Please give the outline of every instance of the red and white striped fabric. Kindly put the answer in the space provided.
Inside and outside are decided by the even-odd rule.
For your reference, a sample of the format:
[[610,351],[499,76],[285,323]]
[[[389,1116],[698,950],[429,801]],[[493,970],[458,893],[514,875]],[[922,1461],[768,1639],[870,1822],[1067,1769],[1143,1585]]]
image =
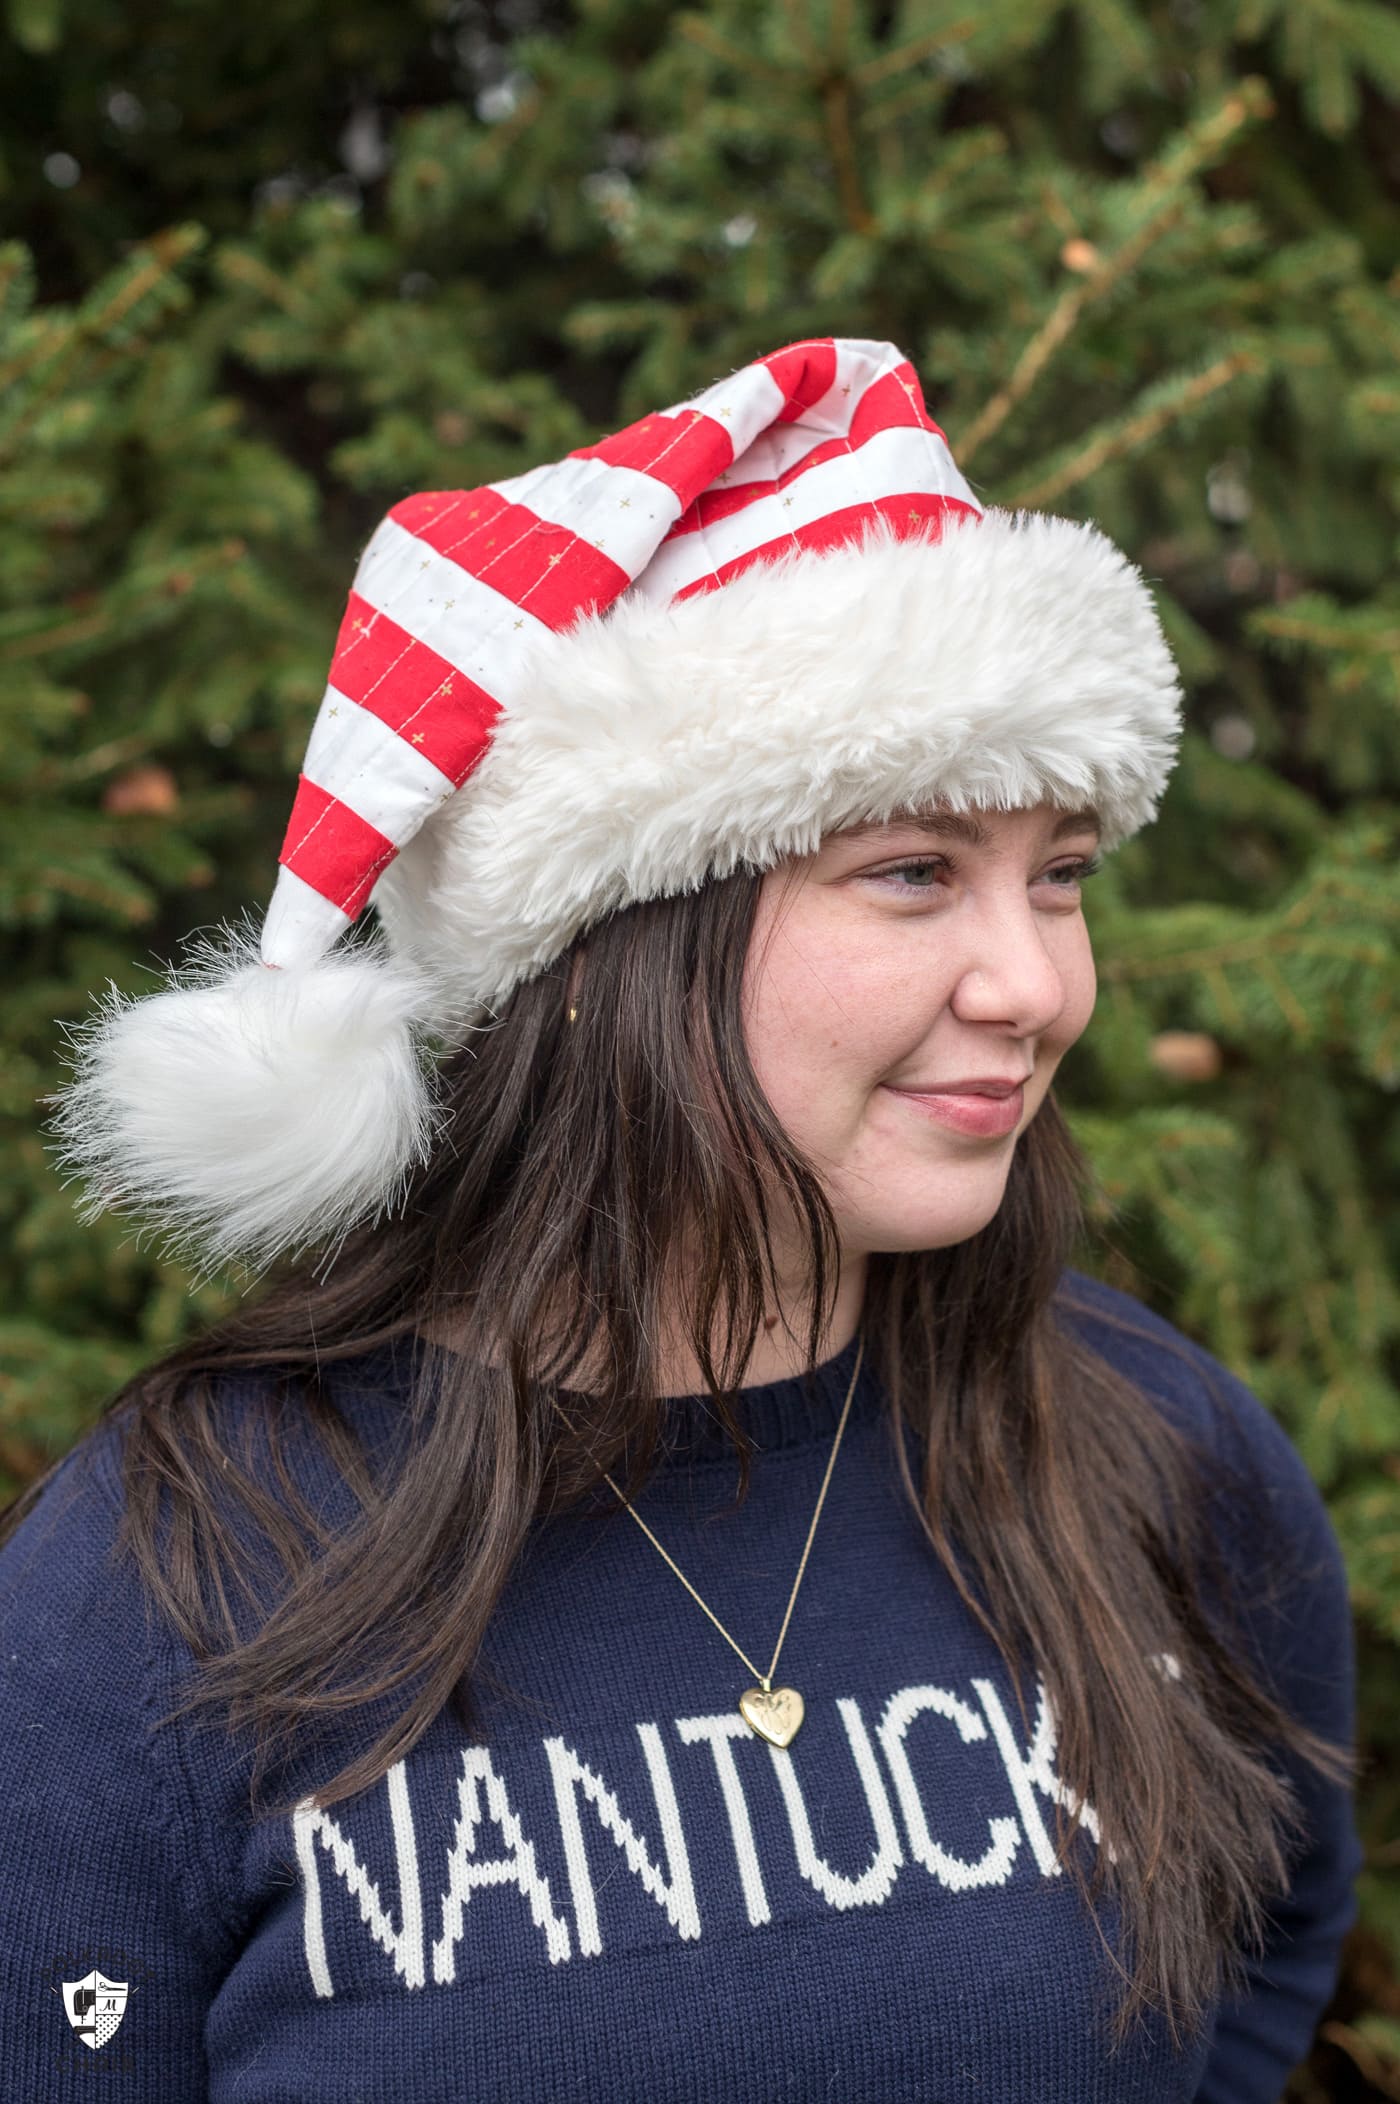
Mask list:
[[364,549],[334,649],[328,685],[309,741],[261,942],[264,963],[282,968],[311,962],[331,948],[364,908],[381,873],[484,759],[500,712],[511,709],[539,641],[609,607],[630,589],[659,605],[679,602],[721,587],[749,568],[795,548],[819,551],[858,541],[876,519],[900,537],[936,539],[948,514],[978,517],[983,510],[959,472],[908,360],[893,344],[830,338],[788,345],[675,406],[527,474],[470,491],[416,493],[393,506]]

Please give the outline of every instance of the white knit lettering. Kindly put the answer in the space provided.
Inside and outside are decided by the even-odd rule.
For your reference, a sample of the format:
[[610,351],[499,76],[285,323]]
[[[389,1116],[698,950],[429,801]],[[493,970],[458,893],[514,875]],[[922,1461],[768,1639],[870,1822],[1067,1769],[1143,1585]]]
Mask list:
[[[571,1957],[568,1921],[553,1908],[548,1879],[538,1872],[534,1848],[510,1804],[506,1786],[493,1767],[489,1752],[481,1746],[463,1748],[463,1772],[459,1780],[459,1810],[453,1844],[448,1857],[448,1889],[442,1899],[442,1931],[432,1951],[434,1981],[448,1985],[455,1977],[455,1946],[463,1934],[465,1908],[474,1888],[515,1884],[528,1902],[533,1926],[544,1930],[545,1948],[552,1964]],[[487,1817],[499,1827],[507,1850],[503,1857],[480,1859],[475,1854],[477,1828]]]
[[[699,1771],[682,1769],[689,1815],[706,1846],[706,1876],[718,1906],[725,1904],[726,1825],[747,1923],[758,1930],[771,1923],[772,1835],[755,1830],[754,1779],[767,1757],[783,1803],[797,1872],[827,1907],[840,1911],[885,1904],[908,1854],[951,1894],[1011,1884],[1023,1836],[1042,1876],[1061,1874],[1041,1803],[1076,1809],[1076,1797],[1054,1770],[1057,1729],[1053,1706],[1040,1681],[1029,1745],[1024,1748],[994,1682],[976,1677],[971,1684],[981,1710],[952,1690],[921,1682],[889,1695],[872,1737],[856,1699],[834,1700],[870,1822],[873,1843],[865,1868],[841,1868],[819,1851],[816,1833],[825,1833],[833,1805],[829,1763],[810,1723],[794,1749],[762,1744],[735,1711],[676,1718],[672,1727],[681,1746],[708,1746],[725,1818],[689,1800]],[[562,1736],[552,1736],[512,1754],[536,1766],[536,1786],[552,1804],[572,1918],[556,1904],[544,1865],[551,1849],[538,1847],[487,1747],[473,1744],[456,1749],[456,1805],[438,1857],[447,1869],[430,1969],[434,1985],[449,1986],[459,1977],[459,1945],[479,1964],[504,1947],[518,1957],[520,1941],[475,1933],[468,1947],[469,1903],[487,1888],[510,1887],[524,1901],[541,1956],[554,1965],[604,1951],[598,1896],[608,1876],[594,1877],[581,1807],[586,1803],[676,1937],[685,1943],[700,1938],[701,1920],[685,1823],[661,1728],[644,1721],[635,1725],[656,1818],[652,1843],[624,1815],[617,1793]],[[405,1987],[420,1988],[428,1979],[419,1849],[406,1763],[400,1760],[384,1776],[397,1882],[397,1910],[388,1906],[345,1822],[303,1800],[291,1822],[303,1890],[303,1943],[313,1992],[324,1999],[334,1994],[328,1935],[352,1924],[351,1910],[328,1911],[338,1883]],[[1004,1770],[1018,1814],[987,1819],[988,1845],[980,1857],[966,1861],[934,1835],[934,1806],[966,1800],[975,1785],[969,1760]],[[1080,1816],[1084,1833],[1103,1846],[1097,1814],[1085,1803]],[[488,1821],[501,1836],[498,1855],[480,1852]],[[915,1726],[924,1717],[942,1720],[917,1736],[922,1758],[910,1758]],[[408,1758],[416,1764],[433,1758],[424,1745]],[[437,1792],[415,1791],[420,1808]],[[324,1880],[323,1852],[336,1877]]]
[[875,1756],[856,1702],[842,1697],[836,1706],[844,1724],[875,1832],[875,1852],[867,1868],[854,1879],[835,1870],[817,1854],[806,1807],[791,1751],[771,1745],[769,1749],[784,1799],[801,1874],[831,1906],[843,1910],[853,1906],[882,1904],[888,1898],[903,1858],[894,1817]]
[[621,1850],[629,1867],[684,1940],[700,1936],[700,1921],[691,1878],[690,1863],[673,1783],[658,1728],[650,1722],[636,1725],[648,1767],[660,1825],[668,1876],[658,1869],[605,1783],[557,1736],[544,1741],[554,1789],[581,1954],[595,1955],[602,1951],[595,1896],[578,1809],[578,1787],[597,1809],[602,1826]]
[[708,1742],[713,1757],[728,1821],[749,1924],[755,1927],[768,1923],[771,1915],[749,1813],[731,1743],[738,1738],[752,1745],[755,1737],[744,1718],[732,1711],[718,1715],[676,1719],[676,1729],[683,1743]]
[[[1018,1751],[1015,1735],[995,1688],[986,1679],[974,1678],[973,1684],[987,1716],[1039,1868],[1045,1876],[1060,1875],[1062,1866],[1057,1862],[1055,1848],[1041,1815],[1035,1793],[1038,1788],[1052,1803],[1063,1804],[1072,1818],[1081,1803],[1073,1791],[1056,1774],[1053,1761],[1057,1732],[1053,1706],[1042,1682],[1037,1679],[1037,1704],[1030,1748],[1023,1757]],[[1082,1807],[1082,1825],[1097,1844],[1100,1837],[1098,1816],[1087,1802]],[[1117,1860],[1112,1848],[1107,1851],[1110,1861]]]
[[890,1770],[914,1858],[951,1890],[964,1891],[991,1884],[1002,1885],[1010,1875],[1020,1840],[1020,1830],[1014,1818],[995,1818],[989,1821],[991,1840],[983,1856],[971,1864],[951,1854],[932,1838],[904,1741],[915,1718],[928,1711],[952,1721],[965,1744],[987,1740],[987,1726],[974,1710],[953,1693],[935,1686],[914,1686],[899,1691],[890,1698],[876,1732]]
[[324,1946],[320,1881],[314,1843],[318,1837],[347,1889],[357,1901],[361,1919],[379,1945],[392,1957],[395,1970],[411,1989],[425,1984],[422,1904],[415,1831],[403,1760],[391,1766],[386,1777],[398,1876],[400,1927],[395,1929],[380,1900],[378,1888],[360,1862],[354,1847],[335,1818],[304,1800],[294,1809],[293,1820],[296,1847],[305,1885],[304,1936],[309,1970],[317,1996],[332,1997],[333,1987]]

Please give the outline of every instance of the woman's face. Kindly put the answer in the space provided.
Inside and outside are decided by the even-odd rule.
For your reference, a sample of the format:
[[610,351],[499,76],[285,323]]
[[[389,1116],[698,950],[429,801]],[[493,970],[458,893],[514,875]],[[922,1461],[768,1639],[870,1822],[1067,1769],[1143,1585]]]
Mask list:
[[[949,1246],[980,1232],[1000,1206],[1017,1137],[1036,1114],[1061,1058],[1088,1024],[1096,996],[1095,972],[1077,878],[1098,846],[1094,818],[1045,804],[1030,808],[898,820],[829,835],[815,855],[765,875],[743,981],[746,1040],[756,1076],[777,1117],[823,1178],[845,1256]],[[982,1096],[930,1102],[941,1089],[989,1077],[1025,1083],[1020,1099],[997,1104]],[[961,1102],[964,1121],[1006,1119],[1007,1130],[970,1132],[948,1122]]]

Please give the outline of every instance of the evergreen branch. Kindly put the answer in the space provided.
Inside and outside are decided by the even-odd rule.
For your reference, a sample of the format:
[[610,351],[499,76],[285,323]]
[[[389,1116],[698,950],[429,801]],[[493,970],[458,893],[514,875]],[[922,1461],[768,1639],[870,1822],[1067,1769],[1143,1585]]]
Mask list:
[[[37,371],[42,375],[39,391],[30,401],[41,406],[45,397],[58,391],[44,370],[44,359],[60,357],[65,350],[75,351],[75,325],[55,309],[53,325],[36,334],[26,349],[0,371],[0,399],[13,395],[18,382]],[[8,465],[15,449],[6,443],[12,434],[22,431],[35,420],[29,413],[30,404],[20,402],[8,426],[0,427],[0,465]],[[95,342],[89,346],[89,360],[84,378],[89,381],[99,381],[116,360],[116,354],[111,345]]]
[[852,139],[850,103],[850,83],[843,74],[828,79],[824,84],[822,92],[828,142],[835,166],[842,207],[848,226],[856,233],[868,233],[872,223],[871,216],[864,202]]
[[[852,23],[852,0],[828,0],[829,16],[827,47],[830,62],[836,66],[845,66],[849,59]],[[820,12],[821,0],[813,0],[813,13]]]
[[608,348],[640,339],[650,334],[656,324],[656,302],[649,300],[632,301],[603,301],[578,304],[560,320],[561,333],[568,342],[586,348]]
[[1185,127],[1166,154],[1143,173],[1136,202],[1144,212],[1144,227],[1152,224],[1154,201],[1173,199],[1224,151],[1237,133],[1248,123],[1266,120],[1274,114],[1276,105],[1269,84],[1261,77],[1249,76],[1240,81],[1219,107],[1196,124]]
[[529,132],[539,118],[544,105],[544,99],[538,86],[533,84],[521,94],[518,104],[510,116],[492,126],[478,142],[477,149],[484,163],[500,169],[516,139]]
[[819,71],[822,63],[819,47],[809,35],[809,25],[803,11],[803,0],[783,0],[783,9],[794,44],[802,54],[808,66],[815,71]]
[[953,189],[970,171],[986,161],[998,158],[1004,151],[1004,143],[998,134],[989,127],[956,135],[928,173],[917,193],[920,199]]
[[1279,639],[1300,641],[1321,649],[1370,652],[1380,655],[1400,655],[1400,628],[1365,629],[1359,625],[1333,625],[1287,612],[1261,609],[1251,615],[1250,626],[1254,631]]
[[[90,615],[54,625],[46,614],[32,628],[13,634],[0,643],[0,664],[20,661],[87,640],[94,636],[133,632],[146,612],[159,606],[172,595],[172,579],[168,574],[152,590],[121,603],[119,608],[104,606]],[[210,577],[242,560],[247,552],[247,543],[234,536],[215,546],[198,551],[182,559],[176,577],[184,580],[175,587],[183,595],[198,579]]]
[[172,278],[174,272],[206,240],[203,228],[187,225],[164,229],[138,248],[135,260],[104,302],[93,313],[91,297],[69,322],[65,338],[48,369],[4,435],[4,453],[13,454],[17,444],[33,426],[47,401],[69,384],[71,373],[82,355],[102,344],[154,290]]
[[144,266],[138,264],[94,317],[82,316],[83,331],[94,337],[109,335],[154,290],[203,245],[206,237],[203,229],[192,224],[163,229],[144,244],[146,260]]
[[0,245],[0,313],[9,317],[9,309],[27,310],[32,298],[34,279],[33,261],[30,253],[19,240],[10,240]]
[[106,772],[112,768],[143,756],[151,750],[151,739],[146,733],[135,733],[107,741],[65,761],[51,764],[38,770],[32,786],[43,788],[65,786]]
[[[795,42],[809,51],[818,78],[827,142],[836,171],[838,190],[846,223],[854,233],[867,233],[872,222],[864,199],[853,141],[849,60],[852,25],[852,0],[830,0],[825,58],[816,49],[815,31],[809,44],[805,25],[799,28],[796,6],[788,9]],[[820,12],[819,0],[810,0],[815,14]]]
[[902,74],[928,57],[933,56],[953,43],[966,40],[977,28],[976,18],[968,17],[916,38],[905,44],[890,50],[854,69],[852,79],[862,89],[868,89],[891,77]]
[[[0,327],[6,336],[29,312],[34,294],[34,265],[30,252],[18,240],[0,244]],[[33,359],[36,348],[32,345],[8,364],[0,367],[0,395],[4,392]]]
[[139,922],[153,917],[155,908],[144,888],[133,884],[124,891],[110,882],[67,869],[48,867],[40,873],[44,882],[52,891],[104,909],[110,914],[125,922]]
[[1354,1283],[1358,1318],[1358,1341],[1368,1354],[1379,1352],[1381,1341],[1381,1292],[1370,1227],[1364,1215],[1359,1192],[1353,1174],[1334,1198],[1340,1241],[1352,1254],[1352,1279]]
[[1258,968],[1261,981],[1272,995],[1285,1019],[1290,1025],[1296,1038],[1305,1044],[1312,1036],[1311,1021],[1282,975],[1273,956],[1270,952],[1261,959]]
[[[949,81],[922,75],[903,88],[881,99],[870,102],[859,114],[858,125],[861,131],[881,138],[899,119],[947,98],[950,87]],[[1000,141],[1001,149],[1004,153],[1004,141]]]
[[686,13],[675,18],[675,29],[678,34],[743,76],[755,73],[778,79],[788,79],[788,70],[758,53],[735,44],[714,27],[708,19],[698,14]]
[[1238,1032],[1243,1030],[1244,1020],[1242,1012],[1225,975],[1217,964],[1207,963],[1202,970],[1202,976],[1214,999],[1218,1010],[1227,1026]]
[[1275,926],[1247,939],[1225,942],[1213,948],[1177,952],[1149,958],[1113,957],[1102,962],[1101,976],[1111,982],[1141,981],[1177,977],[1194,971],[1206,977],[1214,970],[1231,965],[1253,965],[1281,947],[1299,956],[1318,955],[1331,962],[1342,959],[1382,969],[1393,963],[1391,949],[1382,943],[1347,942],[1330,933],[1291,936],[1284,942]]
[[1327,1285],[1320,1279],[1307,1277],[1305,1267],[1311,1261],[1316,1262],[1316,1240],[1310,1221],[1300,1220],[1292,1240],[1296,1260],[1293,1270],[1294,1280],[1300,1280],[1298,1296],[1312,1333],[1319,1357],[1329,1376],[1336,1378],[1343,1372],[1343,1364],[1330,1314]]
[[[1377,1042],[1376,1071],[1382,1076],[1383,1085],[1392,1088],[1400,1084],[1400,1013],[1390,1016],[1387,1028],[1381,1033]],[[1376,1003],[1377,1007],[1389,1007],[1389,1003]]]
[[1214,1278],[1218,1289],[1223,1287],[1228,1277],[1235,1254],[1232,1236],[1218,1232],[1209,1232],[1207,1225],[1209,1216],[1194,1200],[1189,1203],[1171,1191],[1154,1185],[1149,1194],[1149,1201],[1161,1217],[1172,1222],[1181,1233],[1184,1247],[1191,1249],[1195,1261]]
[[1046,177],[1038,185],[1036,201],[1037,209],[1044,218],[1055,225],[1066,241],[1080,236],[1081,231],[1079,222],[1055,180]]
[[1144,174],[1137,201],[1143,215],[1137,227],[1077,284],[1066,291],[1022,350],[1007,381],[959,439],[959,460],[964,466],[982,444],[999,429],[1030,392],[1090,307],[1104,298],[1139,263],[1153,243],[1173,225],[1183,209],[1183,193],[1189,183],[1221,153],[1244,124],[1272,114],[1273,103],[1266,84],[1250,76],[1203,122],[1188,128],[1167,154]]
[[241,286],[296,318],[307,318],[309,302],[282,270],[276,270],[246,248],[224,245],[219,252],[216,260],[219,277],[228,284]]
[[1306,890],[1283,915],[1281,925],[1287,929],[1310,924],[1321,901],[1339,900],[1370,913],[1400,918],[1400,896],[1393,897],[1361,888],[1350,882],[1338,871],[1334,869],[1319,873]]
[[18,662],[70,644],[84,641],[107,632],[111,624],[105,613],[99,613],[67,623],[61,627],[33,630],[0,646],[0,663]]
[[1152,390],[1158,399],[1126,418],[1117,419],[1089,434],[1067,461],[1036,478],[1034,469],[1029,480],[1013,484],[1004,501],[1027,508],[1041,507],[1088,478],[1110,460],[1134,454],[1176,420],[1243,373],[1262,370],[1262,362],[1254,351],[1230,353],[1183,384],[1171,383],[1167,389]]

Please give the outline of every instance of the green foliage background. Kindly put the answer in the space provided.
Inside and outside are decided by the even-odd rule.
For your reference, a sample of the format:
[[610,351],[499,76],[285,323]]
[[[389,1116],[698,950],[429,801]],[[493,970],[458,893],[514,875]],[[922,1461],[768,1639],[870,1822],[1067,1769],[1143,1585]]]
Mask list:
[[1364,1919],[1295,2099],[1400,2098],[1400,1287],[1400,586],[1395,565],[1400,464],[1400,15],[1368,0],[706,0],[689,10],[622,0],[278,0],[236,11],[205,1],[11,0],[0,40],[0,780],[0,916],[7,950],[0,1078],[9,1162],[1,1191],[0,1474],[11,1491],[73,1442],[114,1386],[242,1289],[190,1280],[117,1221],[82,1229],[45,1149],[40,1099],[61,1077],[62,1031],[108,979],[137,991],[187,932],[264,902],[356,554],[384,509],[411,488],[464,486],[520,472],[807,333],[890,337],[911,353],[960,464],[983,499],[1095,517],[1149,574],[1190,691],[1185,749],[1158,822],[1108,863],[1088,902],[1102,986],[1094,1025],[1062,1070],[1061,1092],[1101,1179],[1092,1265],[1203,1339],[1278,1412],[1327,1494],[1355,1585],[1363,1692]]

